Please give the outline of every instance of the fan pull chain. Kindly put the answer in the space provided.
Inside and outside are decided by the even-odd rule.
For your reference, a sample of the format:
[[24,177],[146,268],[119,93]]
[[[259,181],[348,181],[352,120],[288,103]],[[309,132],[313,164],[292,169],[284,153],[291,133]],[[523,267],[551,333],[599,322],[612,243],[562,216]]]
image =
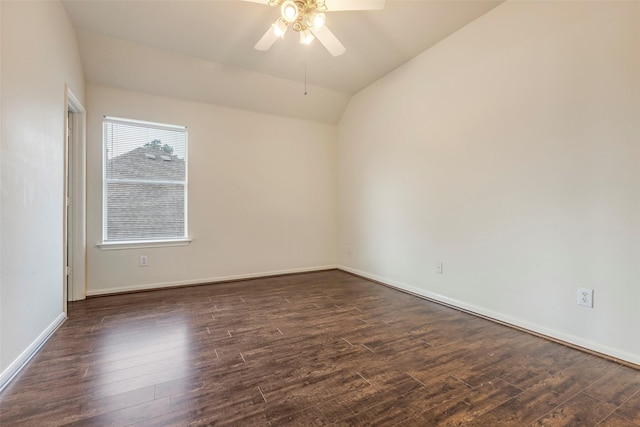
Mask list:
[[305,48],[304,61],[304,90],[304,94],[306,97],[307,93],[307,51]]

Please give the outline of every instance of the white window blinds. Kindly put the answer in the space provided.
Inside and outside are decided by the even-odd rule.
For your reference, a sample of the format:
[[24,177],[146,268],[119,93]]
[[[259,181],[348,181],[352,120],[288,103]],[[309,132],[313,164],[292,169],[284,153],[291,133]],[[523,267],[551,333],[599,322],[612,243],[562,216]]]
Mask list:
[[103,119],[103,169],[104,173],[103,186],[103,243],[115,242],[160,241],[182,239],[187,238],[187,127],[161,124],[109,117]]

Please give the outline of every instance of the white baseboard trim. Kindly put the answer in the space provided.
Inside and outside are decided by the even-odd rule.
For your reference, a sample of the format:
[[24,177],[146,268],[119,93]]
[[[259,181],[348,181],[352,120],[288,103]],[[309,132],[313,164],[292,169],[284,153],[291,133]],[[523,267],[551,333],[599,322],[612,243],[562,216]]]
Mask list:
[[387,278],[338,264],[337,269],[370,279],[396,289],[407,292],[426,299],[449,306],[456,309],[494,321],[528,331],[558,341],[616,359],[640,367],[640,356],[590,341],[568,334],[532,323],[525,320],[494,311],[435,293]]
[[189,286],[213,283],[251,279],[290,274],[294,274],[336,269],[337,265],[320,266],[262,272],[237,275],[223,276],[202,279],[182,281],[155,283],[102,289],[87,289],[86,296],[96,296],[112,294],[123,293],[172,287]]
[[22,369],[48,340],[67,318],[66,313],[61,313],[9,366],[0,374],[0,390],[1,392],[4,388]]

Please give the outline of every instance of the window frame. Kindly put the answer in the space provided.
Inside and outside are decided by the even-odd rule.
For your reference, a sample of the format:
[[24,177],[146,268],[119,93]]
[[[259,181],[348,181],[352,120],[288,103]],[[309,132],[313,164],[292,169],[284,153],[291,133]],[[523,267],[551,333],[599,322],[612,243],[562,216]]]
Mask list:
[[[97,245],[100,249],[105,250],[136,248],[147,248],[171,246],[187,246],[193,239],[189,237],[188,220],[188,131],[187,126],[173,125],[104,115],[102,119],[102,209],[101,240]],[[169,237],[160,237],[156,239],[112,240],[107,240],[107,224],[108,220],[107,215],[107,186],[109,183],[107,176],[107,151],[106,128],[107,124],[120,124],[136,126],[147,128],[165,130],[184,132],[185,138],[184,156],[185,168],[185,172],[184,181],[170,181],[135,179],[129,180],[133,182],[139,182],[151,184],[156,183],[164,184],[171,183],[184,185],[184,236],[175,238]]]

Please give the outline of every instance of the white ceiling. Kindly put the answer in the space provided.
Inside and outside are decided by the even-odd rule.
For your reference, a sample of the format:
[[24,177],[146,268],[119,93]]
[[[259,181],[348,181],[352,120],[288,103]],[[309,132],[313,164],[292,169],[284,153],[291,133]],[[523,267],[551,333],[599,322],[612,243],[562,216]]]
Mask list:
[[[105,66],[117,74],[119,60],[125,70],[135,49],[162,52],[165,56],[178,55],[192,67],[224,69],[223,75],[237,74],[253,78],[255,82],[275,77],[280,84],[279,90],[295,90],[298,96],[303,91],[302,84],[305,78],[305,56],[307,64],[307,80],[310,86],[323,97],[326,109],[339,107],[339,115],[295,113],[299,106],[292,106],[291,113],[279,111],[274,113],[336,123],[349,97],[498,5],[503,0],[387,0],[384,10],[337,12],[327,14],[327,25],[348,50],[340,57],[332,57],[316,40],[309,46],[300,45],[294,32],[289,32],[267,52],[256,51],[253,47],[280,12],[276,8],[239,0],[196,1],[182,0],[157,1],[65,0],[64,5],[78,34],[82,60],[88,82],[113,85],[136,91],[136,82],[126,82],[129,72],[122,72],[120,76],[105,76]],[[215,93],[213,98],[202,97],[201,101],[227,104],[234,107],[244,107],[231,101],[217,99]],[[112,52],[107,63],[100,53],[107,44]],[[236,93],[241,91],[244,84],[237,76],[228,85],[237,84]],[[271,95],[252,85],[254,95]],[[130,50],[129,55],[118,54],[123,46]],[[247,105],[248,109],[264,111],[262,107]],[[139,91],[150,91],[154,89],[140,87]],[[158,94],[169,95],[161,90]]]

